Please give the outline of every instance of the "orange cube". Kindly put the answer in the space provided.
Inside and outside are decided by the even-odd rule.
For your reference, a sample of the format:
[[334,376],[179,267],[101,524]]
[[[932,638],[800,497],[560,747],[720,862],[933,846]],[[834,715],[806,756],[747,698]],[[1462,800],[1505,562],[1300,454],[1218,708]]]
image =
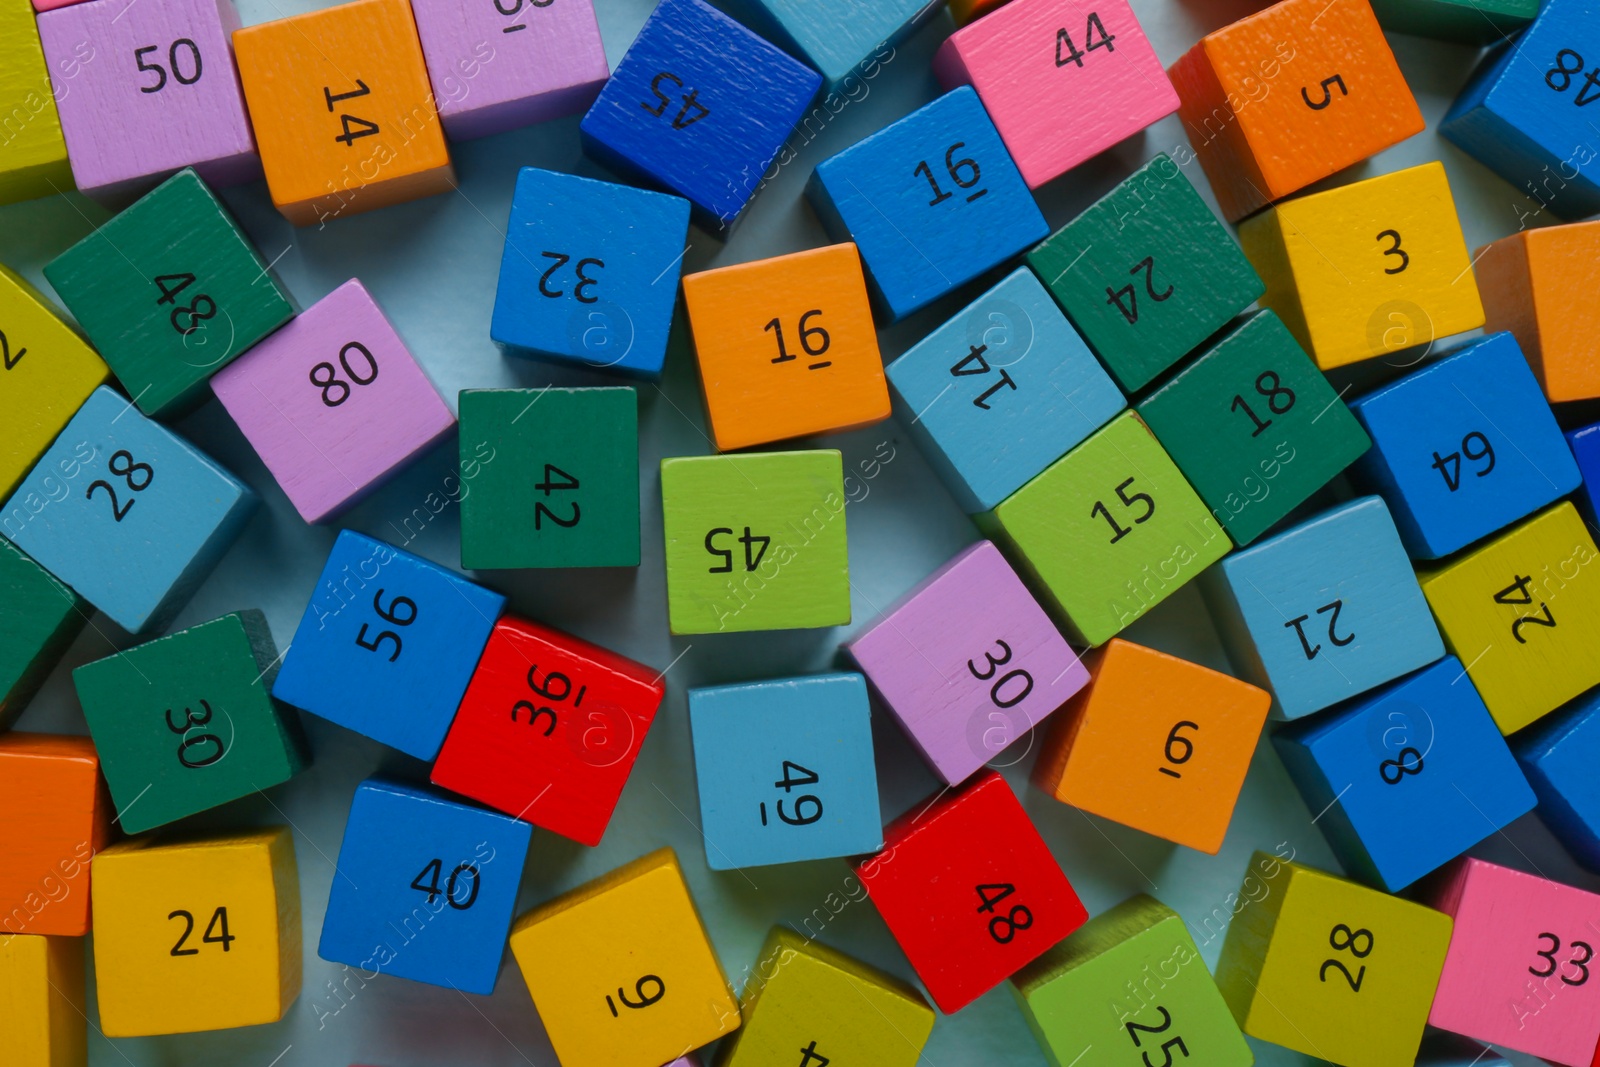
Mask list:
[[455,181],[409,0],[356,0],[350,3],[241,29],[232,34],[237,63],[272,200],[280,212],[296,225],[302,226],[454,189]]
[[1424,130],[1424,120],[1367,0],[1286,0],[1204,37],[1168,71],[1180,98],[1179,114],[1225,217],[1235,222],[1256,210]]
[[814,434],[846,430],[883,420],[890,415],[890,401],[857,245],[845,243],[689,275],[682,279],[685,301],[698,359],[706,408],[717,448],[726,451]]
[[82,936],[90,930],[90,859],[108,841],[110,803],[100,776],[97,752],[89,738],[12,732],[0,736],[0,840],[0,929],[7,933]]
[[1091,813],[1212,855],[1220,849],[1272,699],[1265,690],[1193,663],[1122,639],[1112,639],[1088,660],[1091,682],[1058,711],[1034,769],[1034,784],[1057,799]]
[[1600,302],[1595,301],[1589,277],[1600,254],[1600,222],[1587,222],[1521,231],[1480,249],[1474,262],[1486,316],[1485,333],[1511,330],[1551,403],[1600,397],[1600,362],[1592,355],[1595,336],[1600,332]]

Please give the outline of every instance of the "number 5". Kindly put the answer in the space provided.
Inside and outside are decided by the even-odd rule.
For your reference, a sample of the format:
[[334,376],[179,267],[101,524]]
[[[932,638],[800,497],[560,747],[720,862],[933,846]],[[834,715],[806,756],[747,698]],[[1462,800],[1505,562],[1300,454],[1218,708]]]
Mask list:
[[1142,501],[1145,507],[1144,515],[1134,518],[1135,524],[1142,524],[1154,515],[1155,505],[1152,497],[1142,492],[1135,493],[1130,496],[1124,492],[1134,482],[1135,478],[1129,478],[1116,487],[1115,491],[1118,497],[1125,506],[1131,508],[1136,501]]
[[1313,102],[1309,96],[1306,88],[1302,87],[1302,97],[1307,106],[1314,110],[1324,110],[1332,103],[1331,87],[1336,84],[1343,95],[1348,96],[1348,90],[1341,77],[1337,74],[1321,81],[1321,87],[1323,95],[1320,102]]

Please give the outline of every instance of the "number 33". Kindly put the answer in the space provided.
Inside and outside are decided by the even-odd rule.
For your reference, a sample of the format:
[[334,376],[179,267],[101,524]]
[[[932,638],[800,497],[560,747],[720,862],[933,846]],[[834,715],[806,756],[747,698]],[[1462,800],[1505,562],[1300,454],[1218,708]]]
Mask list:
[[[1581,986],[1588,980],[1589,972],[1587,965],[1593,954],[1593,948],[1586,942],[1576,940],[1569,942],[1569,947],[1582,950],[1582,958],[1575,956],[1565,962],[1578,971],[1578,978],[1572,978],[1563,974],[1560,980],[1565,984],[1572,986]],[[1536,977],[1544,978],[1556,974],[1559,965],[1554,955],[1561,949],[1561,940],[1553,933],[1541,933],[1537,936],[1542,940],[1547,938],[1551,944],[1548,949],[1535,950],[1537,955],[1548,962],[1548,967],[1542,971],[1529,966],[1528,972]]]

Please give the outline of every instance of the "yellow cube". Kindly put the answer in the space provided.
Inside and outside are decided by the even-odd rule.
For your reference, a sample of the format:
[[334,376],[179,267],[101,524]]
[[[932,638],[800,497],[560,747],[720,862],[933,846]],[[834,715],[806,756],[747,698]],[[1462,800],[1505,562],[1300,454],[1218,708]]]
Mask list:
[[1441,163],[1431,163],[1283,202],[1243,222],[1238,230],[1242,247],[1268,286],[1261,304],[1274,310],[1324,371],[1483,326],[1485,315],[1447,178]]
[[292,836],[282,827],[161,844],[148,836],[120,843],[97,854],[92,863],[94,950],[101,1027],[108,1038],[195,1032],[274,1022],[281,1019],[300,991],[302,962],[299,887]]
[[1448,915],[1321,871],[1257,851],[1253,856],[1240,893],[1241,907],[1227,930],[1215,978],[1238,1024],[1247,1035],[1346,1067],[1412,1067],[1451,940],[1452,921]]
[[20,276],[0,264],[0,425],[7,429],[0,437],[0,499],[6,499],[96,387],[110,380],[107,366],[83,338],[62,320],[42,294]]
[[739,1027],[740,1009],[710,943],[672,849],[664,847],[535,908],[516,920],[509,942],[562,1067],[658,1067]]
[[[75,189],[51,83],[30,0],[0,0],[0,205]],[[86,57],[63,58],[62,78],[72,77]]]
[[0,935],[0,1028],[5,1034],[4,1062],[10,1067],[83,1067],[86,1063],[86,1016],[84,1012],[84,942],[81,938],[31,935]]
[[1420,572],[1418,578],[1449,650],[1461,660],[1501,731],[1508,736],[1600,682],[1600,559],[1590,532],[1571,503],[1561,502],[1438,569]]
[[795,1049],[813,1066],[825,1061],[871,1064],[875,1067],[915,1067],[934,1026],[935,1013],[916,989],[899,979],[784,928],[773,928],[740,999],[745,1025],[720,1047],[716,1067],[766,1067],[796,1063]]

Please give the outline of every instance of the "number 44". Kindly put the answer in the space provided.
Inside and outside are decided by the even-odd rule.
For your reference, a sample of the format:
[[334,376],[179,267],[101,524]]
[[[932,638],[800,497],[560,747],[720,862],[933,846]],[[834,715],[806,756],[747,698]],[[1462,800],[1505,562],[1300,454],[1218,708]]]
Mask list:
[[1073,62],[1082,69],[1086,55],[1099,48],[1103,48],[1110,52],[1115,52],[1114,43],[1116,37],[1107,32],[1100,17],[1097,12],[1092,12],[1088,15],[1084,35],[1085,49],[1081,51],[1077,48],[1068,30],[1064,28],[1059,29],[1056,38],[1056,67],[1061,67]]

